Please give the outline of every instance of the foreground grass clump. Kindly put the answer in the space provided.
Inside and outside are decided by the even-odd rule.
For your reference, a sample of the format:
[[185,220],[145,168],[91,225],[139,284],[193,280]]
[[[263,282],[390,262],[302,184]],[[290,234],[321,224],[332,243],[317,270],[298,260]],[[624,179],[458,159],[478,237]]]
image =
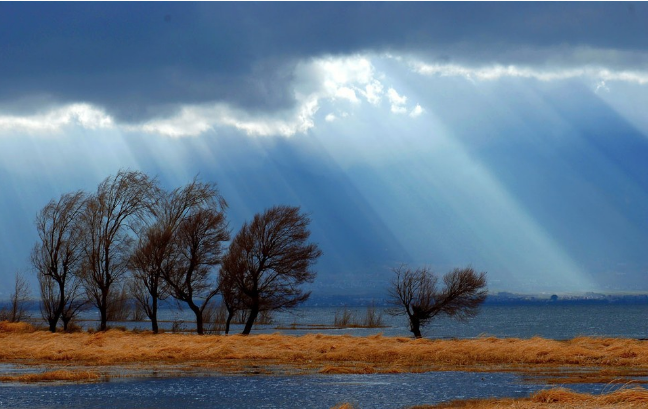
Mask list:
[[62,381],[73,382],[87,382],[98,381],[101,377],[98,373],[91,371],[80,371],[58,370],[53,371],[48,371],[41,373],[29,374],[10,376],[0,376],[0,381],[7,382],[23,382],[27,383],[32,382]]
[[377,336],[361,337],[316,334],[301,336],[274,334],[269,335],[235,336],[136,333],[113,330],[96,333],[51,333],[13,324],[0,323],[0,363],[40,364],[54,366],[97,366],[144,365],[148,367],[159,365],[180,365],[184,368],[196,368],[226,372],[237,372],[253,368],[273,371],[339,373],[391,373],[442,370],[518,370],[558,368],[589,368],[615,375],[615,371],[630,367],[635,371],[648,372],[648,342],[627,339],[579,338],[567,341],[556,341],[539,338],[525,339],[508,339],[486,338],[459,340],[435,340]]
[[555,388],[538,392],[525,399],[493,399],[458,401],[429,406],[417,406],[411,409],[445,409],[449,408],[480,409],[512,408],[523,409],[635,409],[648,407],[648,390],[641,388],[631,388],[621,389],[611,393],[600,395],[578,393],[562,388]]

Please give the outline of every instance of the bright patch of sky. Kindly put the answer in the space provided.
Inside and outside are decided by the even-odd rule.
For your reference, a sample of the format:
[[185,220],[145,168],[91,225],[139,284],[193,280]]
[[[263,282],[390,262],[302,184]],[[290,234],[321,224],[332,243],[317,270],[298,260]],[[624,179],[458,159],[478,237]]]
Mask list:
[[[644,108],[648,103],[648,48],[638,36],[615,37],[619,26],[646,30],[623,10],[610,13],[601,5],[472,5],[473,13],[450,4],[390,4],[337,5],[348,12],[331,15],[323,5],[240,5],[250,19],[230,27],[232,44],[213,40],[224,5],[164,5],[173,9],[173,18],[152,20],[144,31],[127,33],[150,47],[119,46],[125,25],[101,38],[108,42],[103,48],[85,38],[87,44],[49,18],[36,22],[73,45],[70,58],[51,59],[52,69],[38,71],[49,42],[32,55],[25,46],[5,47],[13,57],[0,61],[0,181],[0,217],[0,290],[16,269],[25,269],[35,236],[32,218],[45,203],[59,194],[78,189],[92,190],[100,180],[125,166],[158,175],[165,186],[176,187],[197,175],[218,183],[229,202],[232,230],[264,207],[278,203],[299,204],[313,216],[313,236],[322,246],[325,254],[318,265],[320,290],[362,292],[371,283],[379,293],[390,279],[390,267],[403,263],[432,265],[439,272],[467,264],[488,272],[491,289],[531,292],[647,290],[648,255],[642,245],[648,242],[648,122]],[[275,24],[287,12],[300,14],[317,35],[295,35],[293,26]],[[337,20],[345,35],[337,39],[327,16],[352,16],[355,9],[362,20]],[[572,34],[573,25],[603,27],[605,36],[593,31],[586,40]],[[21,33],[24,28],[0,17],[0,47],[8,41],[2,30]],[[482,14],[492,8],[500,10],[501,24],[484,24]],[[384,28],[386,18],[404,24]],[[106,50],[113,63],[102,53],[85,57],[97,49]],[[566,8],[571,19],[555,20]],[[137,9],[114,17],[139,16]],[[409,39],[406,43],[392,42],[395,37]],[[102,14],[79,11],[84,17]]]

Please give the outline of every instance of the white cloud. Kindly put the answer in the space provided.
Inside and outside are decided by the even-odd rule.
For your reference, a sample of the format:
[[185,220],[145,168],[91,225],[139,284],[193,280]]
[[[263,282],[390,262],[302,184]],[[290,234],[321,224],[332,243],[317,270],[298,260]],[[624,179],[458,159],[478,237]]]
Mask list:
[[455,64],[428,64],[418,61],[414,61],[409,64],[415,72],[423,75],[447,77],[458,76],[471,80],[480,80],[484,81],[495,80],[505,77],[530,78],[542,81],[552,81],[579,78],[587,78],[597,81],[620,81],[634,83],[642,85],[648,84],[648,72],[643,71],[614,70],[598,67],[586,66],[574,68],[547,69],[527,67],[515,65],[493,65],[478,67],[472,67]]
[[337,89],[335,93],[335,97],[348,100],[354,103],[360,103],[360,100],[358,99],[354,90],[350,88],[346,87],[341,87]]
[[102,110],[89,104],[82,103],[78,103],[64,106],[28,116],[0,115],[0,131],[11,131],[33,133],[59,132],[66,126],[76,125],[88,129],[109,128],[115,125],[113,119]]
[[391,104],[391,112],[396,113],[402,114],[407,112],[407,108],[404,106],[407,101],[407,97],[399,95],[397,91],[393,88],[389,88],[387,95],[389,100]]
[[420,104],[417,104],[414,109],[412,109],[409,115],[410,117],[415,118],[421,115],[424,111]]
[[[34,133],[57,132],[65,126],[78,126],[89,129],[113,127],[128,132],[141,132],[157,134],[175,138],[196,136],[225,127],[233,128],[251,136],[281,136],[288,137],[301,133],[306,133],[315,126],[314,116],[324,101],[334,104],[337,109],[354,108],[365,102],[378,107],[386,94],[392,112],[406,114],[410,109],[406,106],[407,98],[391,88],[385,93],[381,80],[384,76],[376,71],[368,56],[355,55],[343,57],[321,57],[299,62],[295,67],[291,86],[295,104],[292,108],[270,113],[251,112],[233,107],[224,101],[202,104],[188,104],[181,106],[171,115],[156,117],[138,124],[118,124],[99,107],[86,104],[72,104],[29,116],[0,116],[0,132],[18,130]],[[326,122],[349,115],[344,111],[336,111],[341,113],[336,116],[332,114],[325,117]]]

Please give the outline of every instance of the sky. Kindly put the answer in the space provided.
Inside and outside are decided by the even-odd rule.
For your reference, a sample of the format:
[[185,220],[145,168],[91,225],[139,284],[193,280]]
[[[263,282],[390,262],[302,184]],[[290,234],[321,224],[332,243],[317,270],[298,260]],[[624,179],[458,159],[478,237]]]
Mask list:
[[100,181],[122,169],[140,170],[157,178],[167,190],[186,184],[197,174],[204,181],[215,182],[229,204],[227,219],[234,233],[256,213],[276,204],[298,205],[311,216],[312,239],[322,248],[313,294],[381,296],[388,288],[394,266],[429,266],[438,274],[469,265],[487,273],[489,290],[529,293],[612,292],[648,292],[648,3],[463,3],[367,3],[135,3],[0,3],[0,13],[0,298],[7,296],[17,271],[35,280],[28,256],[37,239],[34,216],[50,200],[77,189],[93,192]]

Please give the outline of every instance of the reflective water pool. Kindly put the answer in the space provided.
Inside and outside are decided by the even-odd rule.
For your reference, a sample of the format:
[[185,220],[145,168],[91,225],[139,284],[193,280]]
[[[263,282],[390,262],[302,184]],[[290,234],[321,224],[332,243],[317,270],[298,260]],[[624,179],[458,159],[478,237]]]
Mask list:
[[[432,372],[419,374],[277,376],[225,376],[129,379],[114,380],[106,383],[30,385],[0,384],[0,407],[17,408],[147,408],[156,409],[185,407],[190,408],[330,408],[345,401],[354,404],[359,408],[399,408],[422,404],[432,404],[449,400],[490,397],[524,397],[547,386],[541,384],[525,383],[520,375],[505,373]],[[571,389],[597,393],[610,389],[610,385],[586,385],[570,385]]]

